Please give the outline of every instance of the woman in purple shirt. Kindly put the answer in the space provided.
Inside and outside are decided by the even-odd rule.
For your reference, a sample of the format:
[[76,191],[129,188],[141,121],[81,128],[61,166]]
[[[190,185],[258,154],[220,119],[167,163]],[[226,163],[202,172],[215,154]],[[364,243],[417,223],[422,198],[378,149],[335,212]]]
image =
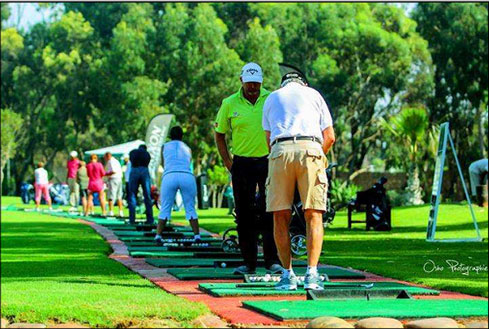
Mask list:
[[98,192],[101,207],[102,211],[102,216],[106,216],[105,202],[104,191],[104,183],[103,178],[106,174],[103,166],[98,160],[98,155],[92,154],[90,158],[90,163],[86,165],[87,174],[89,178],[88,190],[89,194],[88,199],[89,208],[91,209],[91,213],[93,213],[93,194]]

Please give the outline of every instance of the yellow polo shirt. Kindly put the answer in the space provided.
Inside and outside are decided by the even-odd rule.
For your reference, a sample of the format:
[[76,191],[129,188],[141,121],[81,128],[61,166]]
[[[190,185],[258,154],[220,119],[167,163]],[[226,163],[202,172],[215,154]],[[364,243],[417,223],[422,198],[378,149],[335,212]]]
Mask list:
[[262,126],[263,105],[270,92],[263,88],[260,91],[260,95],[254,105],[243,96],[242,87],[238,92],[224,99],[218,112],[215,124],[215,131],[224,134],[231,130],[232,146],[231,152],[235,155],[246,157],[260,157],[268,155],[268,149],[266,141],[266,136]]

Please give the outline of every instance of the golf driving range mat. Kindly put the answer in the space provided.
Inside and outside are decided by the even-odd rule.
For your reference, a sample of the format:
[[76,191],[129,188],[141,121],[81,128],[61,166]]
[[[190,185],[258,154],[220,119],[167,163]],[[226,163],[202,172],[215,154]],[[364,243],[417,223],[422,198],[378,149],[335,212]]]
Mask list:
[[[153,224],[149,225],[148,224],[136,225],[129,224],[123,225],[115,225],[109,224],[104,226],[112,230],[117,231],[151,231],[156,229],[156,225]],[[184,226],[180,227],[169,227],[165,228],[164,233],[175,232],[192,232],[192,229],[188,227],[182,227]]]
[[166,251],[151,252],[139,251],[132,251],[134,252],[130,252],[130,256],[135,257],[156,257],[175,258],[190,257],[194,257],[194,253],[192,252],[186,252]]
[[[396,292],[395,297],[399,296],[399,291],[403,290],[412,295],[438,295],[439,291],[417,287],[395,282],[365,282],[325,282],[324,285],[325,290],[320,294],[316,292],[315,296],[321,299],[331,298],[332,294],[336,298],[353,298],[352,293],[359,292],[358,297],[364,296],[363,292]],[[199,289],[214,296],[219,297],[244,296],[262,296],[285,295],[306,295],[306,291],[303,288],[303,281],[298,281],[298,290],[292,291],[276,290],[275,287],[276,282],[240,283],[205,283],[199,284]],[[386,297],[386,295],[379,295],[382,296]]]
[[308,320],[323,316],[333,316],[343,318],[390,317],[395,318],[444,317],[457,317],[488,316],[488,300],[464,300],[460,299],[454,300],[412,299],[381,299],[363,300],[355,299],[353,300],[317,300],[295,301],[244,301],[243,306],[247,308],[272,317],[279,320]]
[[[156,243],[152,240],[148,240],[150,241],[125,241],[126,246],[131,247],[147,247],[156,246]],[[195,243],[193,239],[163,239],[163,243],[169,243],[182,245],[187,246],[194,245]],[[207,244],[211,246],[221,246],[221,240],[203,238],[199,243],[203,243]]]
[[[234,268],[174,268],[168,270],[168,273],[181,280],[219,279],[243,279],[244,275],[240,274],[233,274]],[[363,275],[344,269],[333,267],[328,267],[324,268],[317,268],[320,275],[326,274],[332,279],[365,279]],[[263,268],[258,267],[256,273],[260,276],[265,276],[267,271]],[[297,268],[296,273],[299,276],[304,276],[307,268]]]
[[[123,230],[119,231],[115,230],[117,231],[112,231],[119,237],[153,237],[153,239],[156,234],[155,231],[145,231]],[[167,238],[172,237],[177,238],[194,237],[194,234],[191,232],[163,232],[161,235],[162,237]],[[201,237],[213,237],[208,233],[201,233]]]
[[128,250],[129,252],[142,251],[140,252],[167,251],[187,251],[191,252],[208,250],[213,252],[216,251],[222,251],[221,247],[210,246],[205,243],[189,246],[178,245],[174,245],[169,243],[167,246],[160,246],[138,247],[129,247]]
[[202,252],[180,251],[133,251],[129,254],[134,257],[169,257],[173,258],[192,257],[196,259],[199,258],[238,258],[242,256],[236,253],[212,252]]
[[[145,263],[158,267],[163,268],[178,267],[176,268],[193,267],[235,268],[243,264],[243,260],[241,258],[231,259],[219,259],[213,258],[203,259],[193,258],[171,259],[161,259],[147,258]],[[307,262],[303,261],[294,261],[293,264],[295,266],[307,266]],[[259,260],[256,265],[262,267],[265,265],[264,262]]]

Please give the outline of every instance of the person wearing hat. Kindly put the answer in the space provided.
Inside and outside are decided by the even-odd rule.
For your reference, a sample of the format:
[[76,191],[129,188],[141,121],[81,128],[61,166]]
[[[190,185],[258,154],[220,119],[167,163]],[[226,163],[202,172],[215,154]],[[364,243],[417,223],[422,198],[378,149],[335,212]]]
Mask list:
[[[263,247],[265,266],[268,270],[274,273],[282,271],[273,237],[273,220],[271,214],[265,212],[265,184],[267,177],[268,160],[267,156],[269,152],[261,123],[264,103],[270,92],[262,87],[263,78],[261,67],[255,63],[247,63],[242,69],[240,79],[242,86],[236,93],[224,99],[218,112],[215,124],[215,139],[219,153],[226,167],[231,173],[235,203],[236,221],[240,250],[245,264],[235,269],[235,273],[248,274],[255,273],[257,264],[258,244],[258,236],[261,230],[263,240]],[[231,132],[232,150],[232,157],[226,141],[226,135]],[[255,197],[258,189],[258,198]]]
[[322,248],[323,236],[323,227],[322,216],[326,208],[326,195],[328,184],[325,171],[326,161],[326,155],[335,141],[332,118],[327,105],[325,101],[318,91],[308,86],[306,78],[299,71],[285,74],[282,79],[281,88],[271,93],[264,104],[263,115],[263,127],[270,150],[267,192],[267,211],[273,212],[274,222],[274,236],[284,271],[276,289],[283,290],[297,290],[297,279],[292,268],[289,228],[291,217],[291,208],[297,186],[303,206],[306,221],[308,265],[304,283],[304,289],[322,290],[323,285],[318,274],[317,267]]
[[80,199],[79,185],[76,178],[77,172],[80,166],[80,162],[78,158],[78,153],[75,151],[70,151],[70,158],[67,162],[67,180],[70,192],[70,204],[71,206],[70,211],[77,211]]

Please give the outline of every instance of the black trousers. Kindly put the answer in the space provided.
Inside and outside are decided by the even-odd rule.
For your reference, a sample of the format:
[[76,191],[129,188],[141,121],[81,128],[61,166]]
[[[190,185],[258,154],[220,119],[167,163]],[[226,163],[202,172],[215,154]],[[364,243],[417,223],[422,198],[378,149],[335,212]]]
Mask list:
[[233,190],[235,201],[235,206],[237,229],[241,253],[245,264],[251,269],[255,269],[257,264],[258,242],[258,237],[260,233],[262,234],[265,265],[267,267],[273,264],[280,264],[274,239],[273,232],[273,214],[266,212],[265,184],[268,172],[268,157],[254,158],[235,156],[231,170],[232,176]]

